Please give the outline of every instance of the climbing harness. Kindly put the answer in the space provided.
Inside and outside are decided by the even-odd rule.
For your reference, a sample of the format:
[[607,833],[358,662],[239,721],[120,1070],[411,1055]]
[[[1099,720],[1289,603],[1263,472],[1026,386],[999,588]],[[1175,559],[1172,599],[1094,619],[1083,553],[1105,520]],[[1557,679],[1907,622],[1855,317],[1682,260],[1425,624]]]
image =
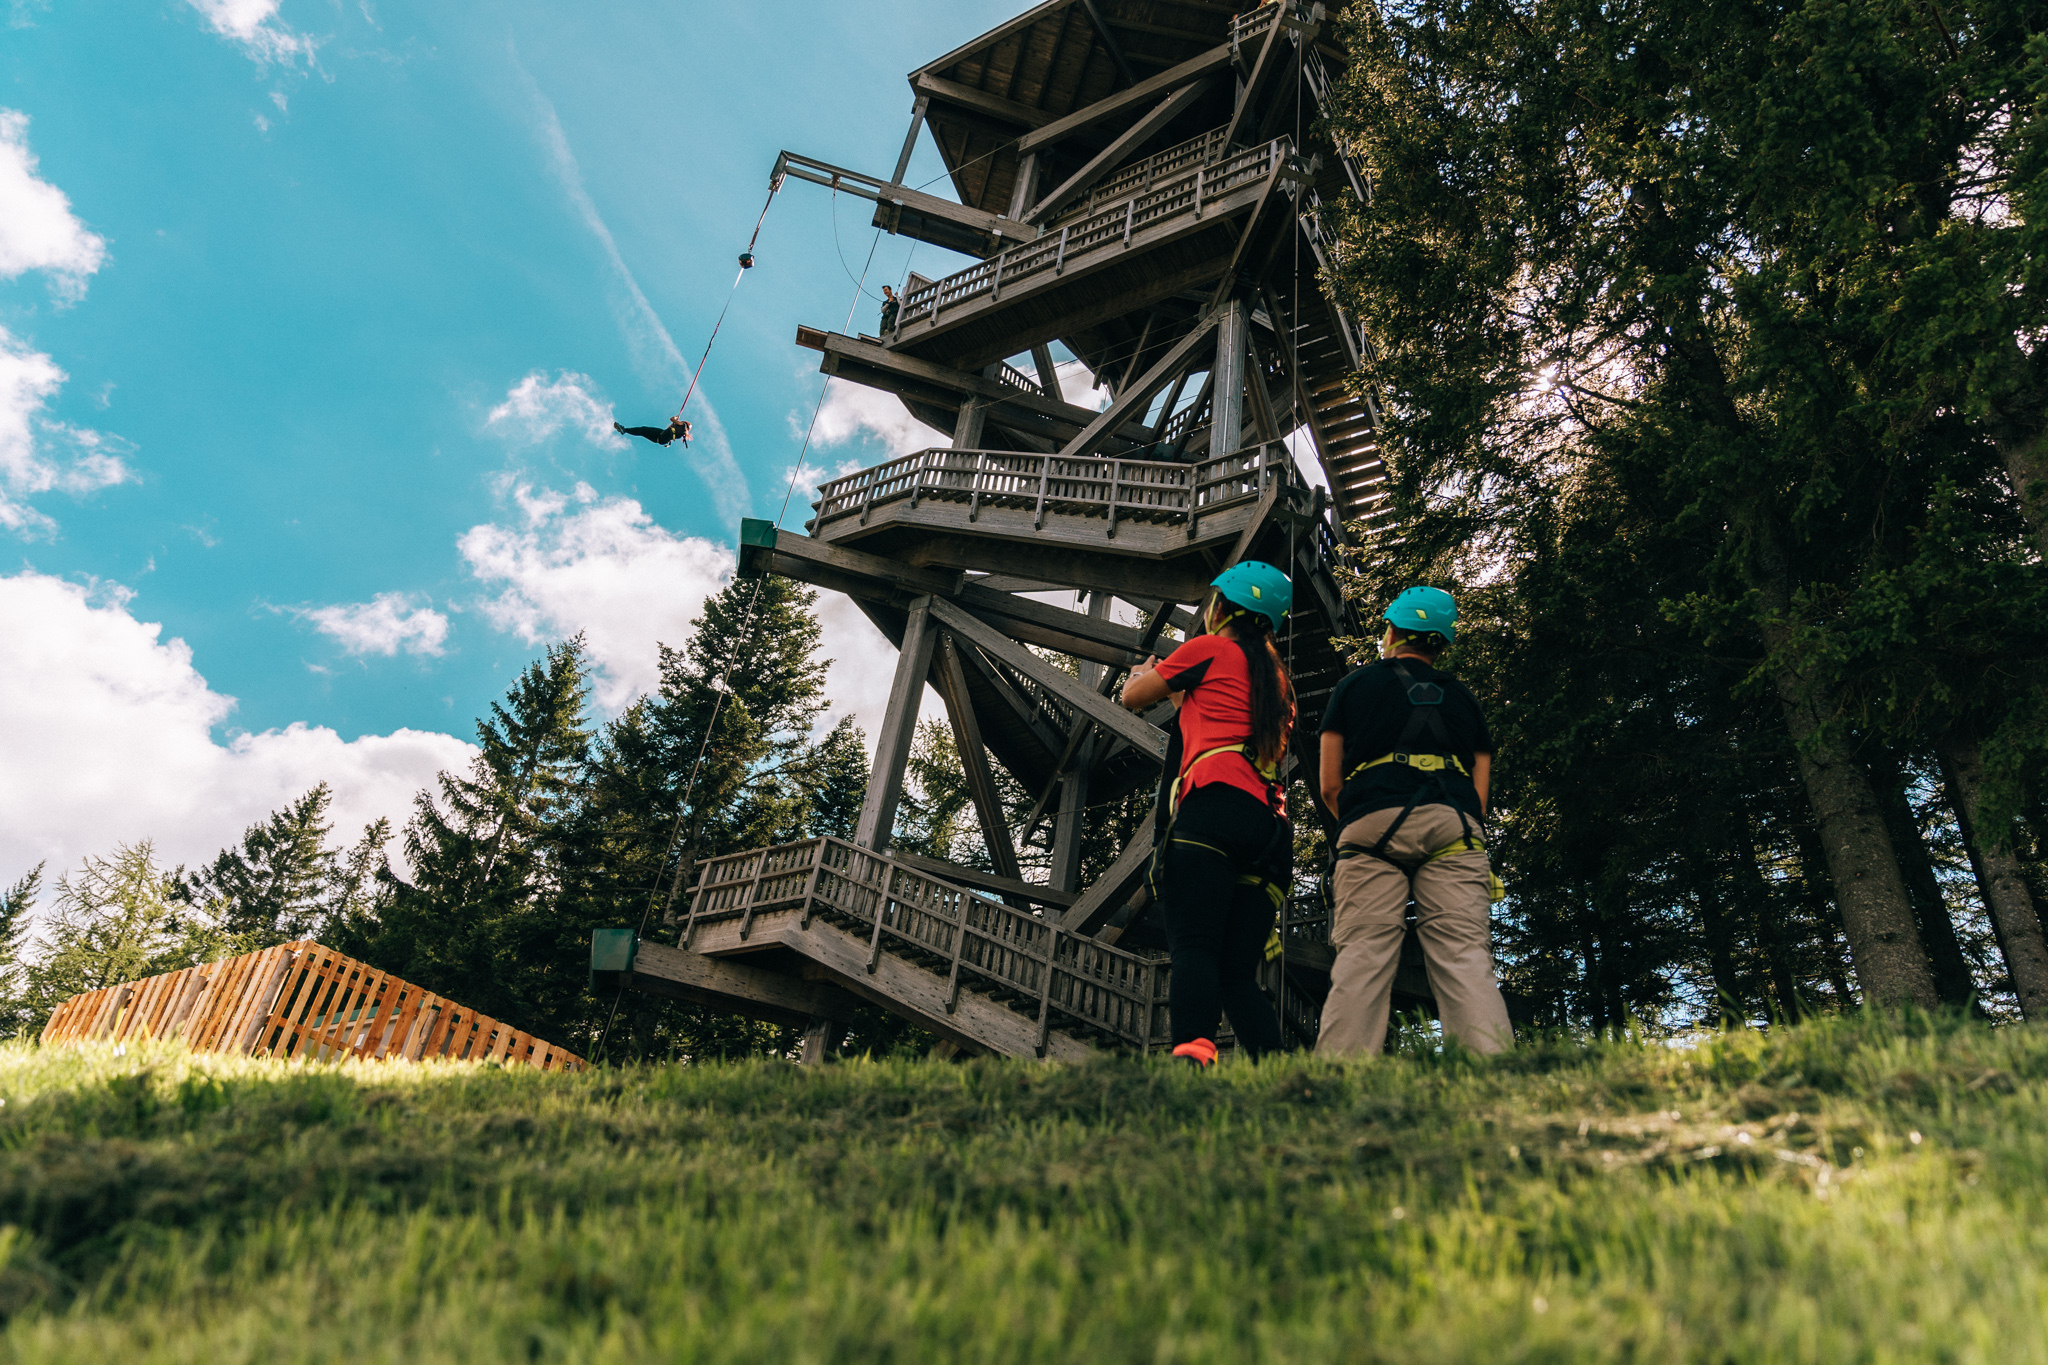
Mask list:
[[[1388,763],[1400,763],[1431,778],[1417,787],[1399,813],[1373,844],[1340,843],[1334,851],[1333,863],[1360,856],[1370,856],[1400,869],[1412,884],[1417,873],[1428,864],[1462,852],[1485,852],[1484,839],[1475,834],[1465,810],[1452,799],[1444,777],[1449,770],[1470,778],[1469,772],[1455,755],[1438,752],[1414,752],[1405,748],[1360,763],[1345,776],[1347,782],[1366,770]],[[1388,845],[1425,794],[1433,791],[1459,815],[1462,837],[1417,859],[1401,860],[1387,853]],[[1386,661],[1404,682],[1412,709],[1398,742],[1406,746],[1426,740],[1445,750],[1451,748],[1451,739],[1438,711],[1445,693],[1440,685],[1418,677],[1397,657]],[[1488,877],[1489,902],[1504,900],[1505,887],[1489,866]]]

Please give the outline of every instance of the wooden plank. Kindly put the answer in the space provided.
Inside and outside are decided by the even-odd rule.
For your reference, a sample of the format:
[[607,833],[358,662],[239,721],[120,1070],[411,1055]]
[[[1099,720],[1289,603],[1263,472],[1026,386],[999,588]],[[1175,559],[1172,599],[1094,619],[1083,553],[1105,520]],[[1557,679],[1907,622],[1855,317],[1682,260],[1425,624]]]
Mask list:
[[801,1026],[816,1018],[840,1021],[851,1020],[860,1001],[847,992],[738,960],[716,958],[650,941],[640,942],[631,972],[620,974],[624,986],[635,991],[712,1006],[773,1023]]
[[1016,35],[1062,10],[1075,0],[1048,0],[1040,4],[912,72],[912,78],[921,73],[945,70],[996,45],[1006,38]]
[[934,662],[936,679],[952,725],[956,748],[986,846],[998,876],[1021,884],[1021,873],[993,773],[990,767],[954,639],[942,636]]
[[[907,557],[914,563],[993,572],[1014,571],[1025,576],[1057,579],[1072,588],[1103,589],[1124,597],[1195,601],[1205,596],[1215,571],[1199,560],[1163,562],[1117,554],[1077,554],[1074,544],[1032,544],[979,538],[969,534],[933,534],[924,535]],[[1041,541],[1055,541],[1055,536],[1040,536]]]
[[1123,738],[1158,762],[1165,752],[1166,740],[1164,733],[1086,687],[1078,679],[1058,669],[961,608],[942,599],[933,600],[930,607],[932,618],[1051,692],[1070,707],[1093,718],[1104,729]]
[[1136,82],[1136,78],[1117,39],[1096,0],[1082,0],[1086,10],[1104,48],[1112,58],[1125,85],[1129,86]]
[[1214,78],[1205,78],[1176,90],[1155,106],[1025,214],[1025,221],[1035,226],[1042,225],[1093,187],[1105,174],[1121,165],[1145,143],[1211,91],[1215,84]]
[[961,108],[1004,123],[1031,129],[1042,128],[1052,121],[1052,115],[1022,103],[985,92],[952,80],[918,71],[909,78],[913,89],[918,95]]
[[1214,382],[1211,392],[1210,436],[1209,457],[1216,460],[1238,449],[1241,444],[1247,321],[1243,299],[1231,298],[1218,313],[1216,355],[1211,370]]
[[1084,129],[1145,105],[1166,93],[1228,67],[1231,60],[1231,51],[1227,42],[1070,114],[1050,121],[1018,141],[1019,154],[1029,154],[1056,143]]
[[814,539],[798,532],[749,518],[742,526],[742,573],[747,572],[749,552],[765,552],[830,568],[851,576],[875,580],[892,588],[918,594],[952,595],[961,589],[965,576],[958,571],[937,570],[909,565],[900,560]]

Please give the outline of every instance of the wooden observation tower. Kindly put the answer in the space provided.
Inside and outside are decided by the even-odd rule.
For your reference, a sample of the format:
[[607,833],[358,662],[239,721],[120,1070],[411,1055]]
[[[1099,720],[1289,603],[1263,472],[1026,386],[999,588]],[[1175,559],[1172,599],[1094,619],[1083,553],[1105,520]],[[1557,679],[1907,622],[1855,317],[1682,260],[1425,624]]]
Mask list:
[[[1322,6],[1287,0],[1245,10],[1214,0],[1049,0],[910,74],[912,122],[889,180],[784,152],[775,171],[873,199],[876,226],[959,252],[971,262],[939,280],[911,276],[892,330],[878,338],[799,329],[826,374],[892,393],[937,434],[934,447],[823,484],[805,533],[745,523],[741,574],[777,574],[848,594],[900,651],[855,839],[805,841],[708,860],[677,917],[678,947],[602,932],[592,951],[597,979],[808,1026],[806,1057],[820,1055],[857,999],[880,1004],[975,1052],[1072,1057],[1098,1047],[1149,1050],[1167,1040],[1165,955],[1120,947],[1151,847],[1150,823],[1099,878],[1080,884],[1082,822],[1090,805],[1157,787],[1165,735],[1112,700],[1126,669],[1190,626],[1215,573],[1246,557],[1288,568],[1296,607],[1280,642],[1292,658],[1301,710],[1296,760],[1315,767],[1315,720],[1344,666],[1330,638],[1360,633],[1331,572],[1350,541],[1375,534],[1386,516],[1375,412],[1346,388],[1365,341],[1316,281],[1331,264],[1318,212],[1340,196],[1366,197],[1359,168],[1314,133],[1343,66]],[[888,846],[925,684],[943,698],[993,873],[893,852]],[[1304,896],[1283,915],[1284,954],[1265,971],[1291,1037],[1312,1042],[1330,959],[1325,912]],[[995,764],[1035,794],[1052,830],[1048,880],[1025,882],[997,789]],[[1058,340],[1112,397],[1103,411],[1068,402],[1049,347]],[[923,130],[942,152],[958,202],[902,183]],[[1401,986],[1426,990],[1410,965]]]

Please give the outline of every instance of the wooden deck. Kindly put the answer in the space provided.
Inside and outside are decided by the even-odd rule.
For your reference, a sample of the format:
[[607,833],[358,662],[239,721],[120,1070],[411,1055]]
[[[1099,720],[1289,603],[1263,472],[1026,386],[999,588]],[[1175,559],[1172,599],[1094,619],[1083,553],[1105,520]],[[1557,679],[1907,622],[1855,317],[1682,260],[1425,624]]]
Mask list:
[[917,527],[1038,543],[1061,542],[1135,556],[1166,557],[1186,552],[1193,544],[1239,535],[1264,490],[1292,479],[1291,458],[1283,446],[1266,442],[1200,462],[1166,462],[1104,457],[1075,458],[1004,451],[932,448],[821,484],[809,532],[822,541],[855,542],[887,529]]
[[[1141,176],[1120,199],[1071,218],[1034,241],[1005,249],[985,261],[905,293],[895,332],[886,339],[892,349],[973,369],[1059,336],[1076,327],[1168,297],[1218,272],[1238,248],[1242,226],[1232,220],[1250,212],[1281,180],[1306,182],[1306,172],[1293,164],[1293,144],[1285,137],[1208,162],[1219,144],[1207,137],[1197,141],[1191,164],[1183,158],[1149,187]],[[1178,147],[1153,159],[1183,157]]]

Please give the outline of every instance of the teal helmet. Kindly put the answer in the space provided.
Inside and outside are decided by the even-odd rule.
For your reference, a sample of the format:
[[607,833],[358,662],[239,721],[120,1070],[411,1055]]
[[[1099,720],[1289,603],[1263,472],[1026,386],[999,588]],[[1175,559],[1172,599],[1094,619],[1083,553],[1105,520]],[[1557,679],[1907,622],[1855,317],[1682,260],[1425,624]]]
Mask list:
[[1428,633],[1433,632],[1443,637],[1447,644],[1455,642],[1457,613],[1455,601],[1448,592],[1425,586],[1415,586],[1401,592],[1386,609],[1382,619],[1404,632]]
[[1244,561],[1230,567],[1212,581],[1212,585],[1223,598],[1239,606],[1267,617],[1277,632],[1291,606],[1292,586],[1288,575],[1272,565],[1257,561]]

